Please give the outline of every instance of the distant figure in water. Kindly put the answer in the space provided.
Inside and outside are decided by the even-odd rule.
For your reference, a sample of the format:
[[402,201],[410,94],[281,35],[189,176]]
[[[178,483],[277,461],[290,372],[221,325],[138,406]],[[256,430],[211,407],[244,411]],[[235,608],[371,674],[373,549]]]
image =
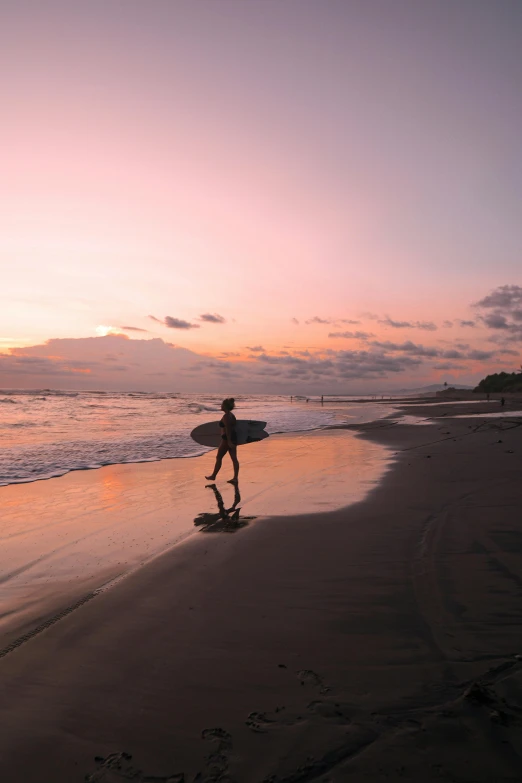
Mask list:
[[324,403],[324,397],[325,396],[321,395],[321,405],[325,404]]
[[501,406],[504,407],[505,403],[505,399],[503,396],[501,399]]
[[236,484],[238,480],[239,468],[239,463],[237,457],[237,446],[236,417],[232,412],[235,406],[235,402],[234,398],[228,398],[223,400],[221,407],[224,414],[218,425],[222,428],[222,441],[217,452],[215,465],[213,473],[205,478],[208,480],[214,481],[221,468],[223,458],[227,452],[229,453],[234,467],[234,476],[228,483]]

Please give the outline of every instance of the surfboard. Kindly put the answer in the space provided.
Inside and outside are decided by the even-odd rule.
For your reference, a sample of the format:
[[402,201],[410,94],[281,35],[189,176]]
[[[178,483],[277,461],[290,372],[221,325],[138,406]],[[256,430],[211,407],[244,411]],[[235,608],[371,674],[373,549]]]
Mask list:
[[[238,445],[244,445],[250,443],[260,441],[270,436],[265,430],[266,422],[254,420],[244,420],[238,419],[236,422],[236,429]],[[195,428],[191,433],[192,439],[199,444],[212,448],[216,448],[221,444],[223,431],[219,426],[219,422],[215,421],[202,424]]]

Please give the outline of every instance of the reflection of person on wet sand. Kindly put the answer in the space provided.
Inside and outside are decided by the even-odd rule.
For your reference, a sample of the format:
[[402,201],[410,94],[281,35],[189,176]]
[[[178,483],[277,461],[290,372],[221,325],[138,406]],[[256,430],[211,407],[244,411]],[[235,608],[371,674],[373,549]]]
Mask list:
[[214,484],[207,485],[207,487],[213,490],[217,503],[220,515],[223,520],[228,519],[232,513],[234,518],[238,518],[239,510],[237,507],[241,500],[239,485],[237,482],[233,485],[235,489],[234,494],[234,504],[228,509],[226,509],[224,503],[223,498],[216,485]]
[[246,525],[253,517],[242,517],[240,520],[240,508],[238,508],[241,498],[238,484],[234,483],[234,500],[233,504],[230,508],[226,508],[221,494],[215,484],[207,485],[207,488],[212,489],[218,506],[218,512],[201,512],[194,520],[195,526],[204,526],[204,530],[208,532],[233,531]]
[[229,453],[234,467],[234,476],[228,483],[237,483],[239,471],[239,463],[237,457],[237,448],[236,417],[232,412],[235,406],[234,398],[228,398],[222,401],[221,409],[224,414],[218,425],[223,429],[222,440],[217,452],[214,470],[210,476],[205,476],[208,481],[214,481],[221,468],[223,458],[227,452]]

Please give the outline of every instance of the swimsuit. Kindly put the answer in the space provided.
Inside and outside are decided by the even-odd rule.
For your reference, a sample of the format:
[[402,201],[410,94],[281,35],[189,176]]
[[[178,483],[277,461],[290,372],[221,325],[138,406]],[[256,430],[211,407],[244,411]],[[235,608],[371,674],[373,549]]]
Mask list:
[[[236,419],[232,413],[232,419],[233,421],[231,429],[232,445],[237,445],[237,435],[235,427]],[[228,441],[226,432],[225,425],[221,419],[218,425],[224,430],[222,436],[222,440]]]

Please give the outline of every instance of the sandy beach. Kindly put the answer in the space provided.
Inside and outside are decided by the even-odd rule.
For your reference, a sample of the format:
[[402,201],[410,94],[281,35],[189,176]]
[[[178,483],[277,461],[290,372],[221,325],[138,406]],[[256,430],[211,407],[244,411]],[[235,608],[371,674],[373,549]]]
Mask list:
[[[117,783],[121,781],[275,783],[398,781],[513,782],[522,780],[522,515],[522,418],[514,413],[503,418],[454,418],[455,414],[478,413],[477,406],[407,406],[407,416],[439,417],[422,427],[399,423],[395,417],[355,428],[314,433],[314,449],[285,452],[300,436],[269,439],[272,500],[255,501],[253,487],[246,490],[245,515],[257,517],[231,535],[223,530],[186,536],[196,513],[208,510],[198,495],[176,528],[179,543],[158,557],[152,556],[128,576],[12,649],[15,630],[6,626],[0,669],[1,739],[1,779],[7,783]],[[147,481],[153,488],[142,511],[166,522],[160,499],[168,463],[121,467],[120,478],[132,469],[134,484]],[[77,481],[97,482],[87,474],[5,489],[46,505],[55,481],[78,491]],[[349,485],[342,507],[344,478],[350,474],[349,458],[382,459],[378,472],[369,470],[355,489]],[[244,482],[263,482],[263,467],[243,461]],[[67,493],[55,500],[62,515],[77,502]],[[343,439],[376,449],[371,453],[343,448]],[[105,561],[108,579],[118,574],[112,561]],[[35,615],[24,614],[27,629],[36,627]],[[116,511],[124,520],[132,503]]]

